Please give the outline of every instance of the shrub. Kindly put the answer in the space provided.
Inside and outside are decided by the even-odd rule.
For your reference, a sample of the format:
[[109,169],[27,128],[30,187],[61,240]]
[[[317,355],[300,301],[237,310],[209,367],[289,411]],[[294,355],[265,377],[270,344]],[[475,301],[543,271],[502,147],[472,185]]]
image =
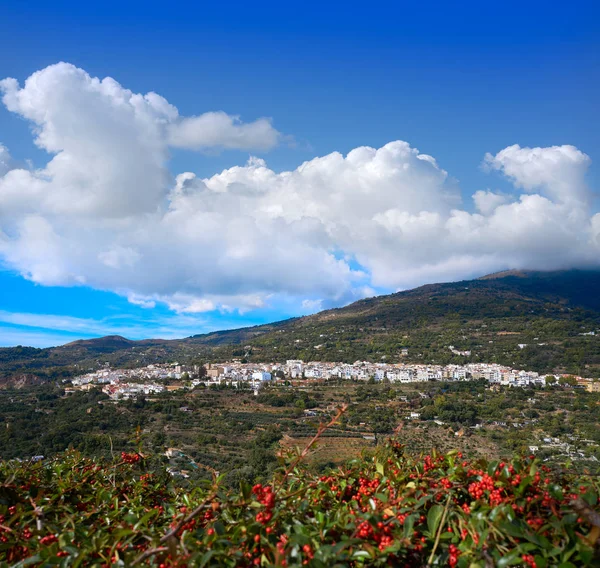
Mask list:
[[269,484],[250,486],[241,475],[240,490],[226,490],[220,476],[187,489],[179,488],[168,473],[139,453],[124,453],[116,460],[87,459],[72,451],[52,460],[35,463],[6,462],[0,465],[0,564],[4,566],[96,565],[105,567],[141,565],[168,566],[449,566],[453,567],[554,566],[568,567],[597,565],[600,561],[594,545],[600,531],[597,525],[598,479],[552,471],[531,457],[517,458],[505,462],[467,461],[458,452],[414,458],[405,454],[402,446],[392,440],[373,458],[364,458],[322,475],[306,472],[300,465],[276,472]]

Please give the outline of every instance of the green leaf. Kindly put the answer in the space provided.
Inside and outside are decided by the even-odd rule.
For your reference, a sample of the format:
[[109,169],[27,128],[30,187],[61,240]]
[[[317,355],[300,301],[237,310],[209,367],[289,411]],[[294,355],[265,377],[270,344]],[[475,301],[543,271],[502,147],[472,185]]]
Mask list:
[[415,521],[415,515],[410,515],[405,519],[404,523],[403,532],[404,538],[411,538],[413,534],[413,529]]
[[202,559],[199,564],[200,568],[201,568],[207,565],[207,564],[215,554],[214,551],[209,551],[203,555]]
[[252,488],[250,484],[244,480],[241,480],[240,485],[241,492],[245,500],[249,499],[252,493]]
[[582,497],[585,502],[590,506],[594,507],[597,504],[598,500],[598,496],[595,491],[591,488],[590,487]]
[[519,552],[512,552],[500,558],[497,562],[497,568],[504,568],[505,566],[509,566],[521,563],[522,561],[521,556]]
[[14,565],[13,568],[15,568],[23,566],[28,566],[34,564],[36,564],[42,561],[42,557],[38,554],[36,555],[25,559],[19,563]]
[[214,523],[213,527],[216,533],[220,536],[224,535],[225,533],[225,528],[223,524],[219,521],[218,521]]
[[513,537],[520,538],[523,536],[523,528],[521,528],[517,522],[511,522],[505,521],[507,522],[502,522],[498,524],[498,528]]
[[487,470],[488,475],[493,476],[493,475],[497,468],[499,464],[499,461],[496,460],[494,461],[489,462]]
[[435,535],[439,526],[444,509],[441,505],[433,505],[430,509],[427,516],[427,524],[431,537]]
[[383,503],[387,503],[389,499],[389,497],[387,493],[376,493],[374,497]]
[[378,461],[376,463],[376,469],[379,474],[384,475],[384,464]]
[[552,497],[556,499],[561,500],[563,499],[563,491],[561,487],[557,484],[556,483],[552,483],[549,487],[549,492]]
[[135,525],[134,528],[136,531],[140,529],[140,527],[145,526],[150,519],[154,517],[157,513],[156,510],[152,510],[147,513],[140,519],[138,521]]

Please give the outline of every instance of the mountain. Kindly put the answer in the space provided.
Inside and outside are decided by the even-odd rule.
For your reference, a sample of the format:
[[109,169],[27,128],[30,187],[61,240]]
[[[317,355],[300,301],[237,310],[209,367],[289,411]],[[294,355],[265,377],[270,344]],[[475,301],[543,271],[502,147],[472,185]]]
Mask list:
[[[191,339],[198,344],[212,347],[214,353],[224,358],[235,356],[265,361],[287,359],[354,361],[358,359],[376,361],[404,361],[428,363],[497,362],[515,367],[548,372],[553,370],[594,375],[600,373],[600,336],[586,334],[600,330],[600,271],[571,270],[556,272],[513,271],[491,275],[475,280],[427,285],[412,290],[361,300],[348,306],[270,325],[197,336]],[[458,351],[472,351],[470,356],[457,355],[450,350],[451,345]]]
[[[210,333],[179,340],[156,339],[133,341],[117,336],[76,341],[63,346],[46,349],[22,347],[0,349],[0,379],[28,373],[49,378],[68,376],[108,362],[112,365],[135,366],[158,362],[192,362],[226,360],[234,357],[257,361],[271,361],[291,359],[346,361],[363,360],[445,364],[467,362],[494,362],[541,372],[560,371],[595,376],[600,376],[600,325],[600,271],[571,270],[555,272],[512,271],[493,274],[475,280],[427,285],[403,292],[361,300],[345,307],[325,311],[312,315],[259,326]],[[470,355],[459,355],[455,352],[471,351]]]

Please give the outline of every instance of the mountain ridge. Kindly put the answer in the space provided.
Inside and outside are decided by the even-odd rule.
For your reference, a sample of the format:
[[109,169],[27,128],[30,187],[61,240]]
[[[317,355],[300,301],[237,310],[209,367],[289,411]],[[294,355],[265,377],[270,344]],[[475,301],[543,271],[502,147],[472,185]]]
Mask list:
[[[291,358],[314,360],[349,360],[360,359],[435,363],[464,362],[449,352],[448,345],[475,352],[471,362],[484,361],[535,367],[541,370],[559,369],[600,371],[600,341],[582,335],[600,329],[600,270],[570,270],[547,272],[518,270],[501,272],[470,280],[431,284],[391,294],[362,299],[347,306],[322,311],[315,314],[249,327],[211,332],[174,340],[151,339],[133,340],[117,335],[78,340],[61,346],[43,349],[27,347],[0,348],[0,378],[17,373],[42,373],[53,379],[103,364],[137,366],[155,362],[217,360],[244,357],[257,362]],[[516,336],[511,343],[502,337],[505,332]]]

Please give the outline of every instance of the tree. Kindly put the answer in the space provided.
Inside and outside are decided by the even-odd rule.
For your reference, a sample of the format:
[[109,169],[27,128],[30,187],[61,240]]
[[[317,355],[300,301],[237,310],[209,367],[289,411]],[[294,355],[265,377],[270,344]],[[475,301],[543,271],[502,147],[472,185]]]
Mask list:
[[421,419],[424,420],[432,420],[435,418],[436,414],[435,408],[431,405],[430,405],[421,409]]
[[565,386],[569,386],[573,387],[577,385],[577,381],[575,377],[568,375],[570,376],[566,376],[560,377],[559,382],[558,380],[559,385]]

